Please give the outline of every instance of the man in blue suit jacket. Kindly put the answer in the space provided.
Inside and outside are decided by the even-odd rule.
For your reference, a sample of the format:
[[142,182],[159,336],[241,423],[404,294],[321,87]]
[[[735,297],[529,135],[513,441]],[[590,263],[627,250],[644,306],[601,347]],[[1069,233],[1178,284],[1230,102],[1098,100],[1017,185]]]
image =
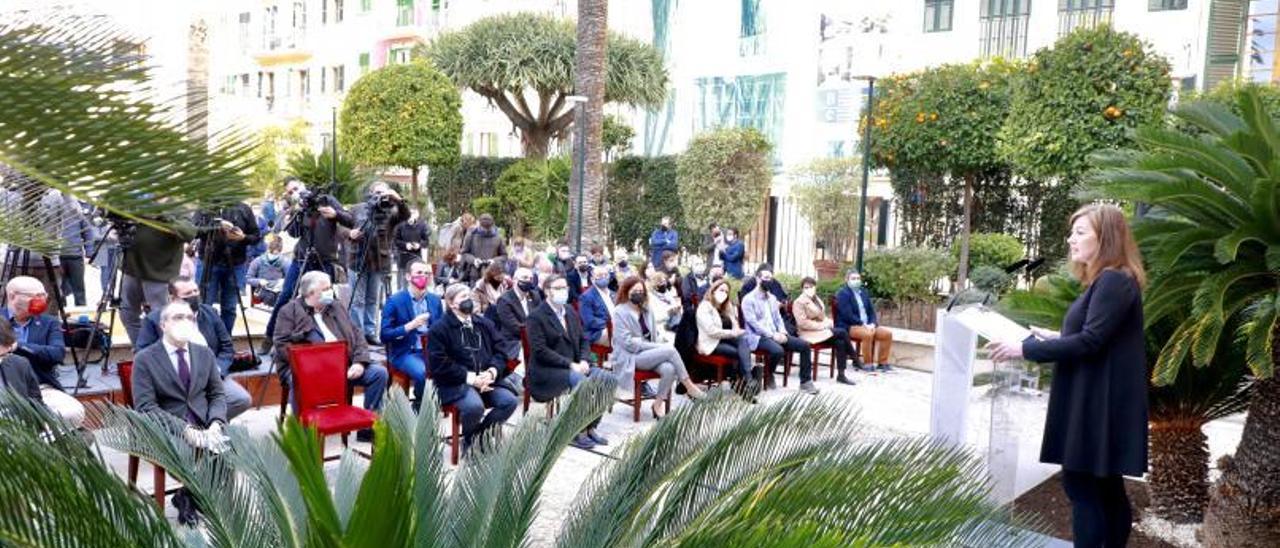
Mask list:
[[614,301],[614,293],[609,288],[611,277],[608,266],[599,265],[592,267],[592,287],[581,295],[580,308],[579,312],[583,326],[584,337],[588,344],[610,345],[610,339],[607,330],[607,325],[612,312]]
[[58,377],[57,367],[61,365],[65,356],[65,347],[62,327],[59,319],[43,315],[48,307],[48,297],[43,285],[38,279],[27,276],[16,276],[6,284],[6,307],[0,311],[6,321],[10,322],[17,338],[17,347],[11,352],[27,360],[34,370],[40,385],[42,398],[46,406],[71,426],[78,427],[82,425],[85,414],[85,407],[73,397],[63,392]]
[[661,225],[653,231],[649,240],[650,254],[650,264],[659,269],[663,265],[662,256],[664,251],[670,251],[677,254],[679,253],[678,236],[678,232],[672,228],[672,222],[670,216],[664,216],[661,220]]
[[[860,273],[856,270],[850,270],[846,276],[846,286],[837,293],[835,310],[836,316],[834,323],[837,330],[849,333],[850,338],[858,341],[861,347],[861,358],[865,369],[893,370],[889,360],[892,343],[892,333],[889,329],[877,325],[877,316],[869,293],[863,285]],[[878,359],[872,360],[873,355]]]
[[738,230],[734,228],[730,228],[726,230],[725,236],[726,248],[720,252],[720,258],[723,262],[725,273],[733,278],[741,280],[744,276],[743,262],[745,255],[745,244],[739,239]]
[[[223,383],[222,390],[226,405],[226,420],[230,420],[248,410],[252,405],[252,398],[245,388],[230,377],[230,368],[235,353],[233,341],[218,312],[209,305],[202,303],[198,284],[189,277],[180,277],[168,282],[169,303],[186,303],[195,315],[199,338],[190,341],[211,349]],[[157,307],[144,318],[134,349],[135,356],[143,350],[163,339],[161,324],[161,307]]]
[[426,370],[422,341],[428,330],[444,317],[442,303],[439,297],[429,291],[433,279],[431,267],[420,258],[411,261],[406,270],[406,289],[397,292],[388,299],[383,308],[380,333],[381,341],[386,347],[389,362],[397,370],[406,374],[413,380],[415,399],[414,406],[415,410],[420,406],[424,393]]

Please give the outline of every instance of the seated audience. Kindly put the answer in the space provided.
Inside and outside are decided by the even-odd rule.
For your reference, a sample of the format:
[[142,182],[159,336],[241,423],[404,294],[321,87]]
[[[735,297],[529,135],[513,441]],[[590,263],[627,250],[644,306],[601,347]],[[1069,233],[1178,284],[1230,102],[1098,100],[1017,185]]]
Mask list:
[[589,253],[590,257],[589,261],[592,266],[609,266],[609,260],[606,256],[604,246],[600,244],[592,244],[589,249]]
[[675,332],[681,322],[683,310],[679,295],[668,281],[668,277],[666,273],[659,271],[650,275],[646,286],[649,300],[648,306],[658,323],[656,327],[662,342],[675,343]]
[[708,274],[706,266],[702,259],[697,256],[693,256],[690,261],[691,265],[690,272],[680,280],[681,286],[680,294],[682,299],[682,304],[687,308],[693,308],[695,305],[694,299],[701,299],[706,290],[711,283]]
[[851,269],[846,276],[846,286],[837,293],[835,327],[842,332],[848,333],[851,338],[858,341],[861,347],[861,360],[866,370],[892,371],[892,367],[889,361],[892,344],[892,333],[889,329],[877,325],[877,316],[869,293],[863,285],[860,273]]
[[[455,405],[463,427],[464,451],[469,451],[476,437],[505,422],[514,412],[518,404],[516,392],[502,383],[507,373],[505,361],[496,346],[496,333],[493,324],[478,314],[471,290],[465,284],[453,284],[446,289],[444,299],[447,310],[446,316],[430,329],[428,346],[430,375],[442,405]],[[486,415],[485,408],[492,408]]]
[[592,268],[592,287],[581,296],[580,309],[585,336],[590,344],[609,346],[611,342],[607,331],[608,323],[613,311],[615,297],[609,286],[612,279],[607,265],[597,265]]
[[574,260],[574,268],[569,272],[565,276],[570,288],[570,305],[577,303],[581,293],[591,287],[591,265],[586,255],[579,255]]
[[266,252],[251,261],[246,275],[247,281],[255,297],[268,306],[274,307],[282,287],[285,276],[292,262],[282,256],[282,243],[279,237],[269,236],[266,246]]
[[[329,275],[321,271],[311,271],[303,275],[299,281],[299,296],[285,304],[278,315],[274,338],[277,368],[282,384],[289,386],[292,380],[287,351],[290,344],[301,344],[342,341],[347,343],[349,365],[347,371],[348,384],[364,387],[364,409],[380,411],[387,385],[388,371],[383,365],[372,363],[363,333],[354,326],[345,307],[338,301]],[[372,441],[371,430],[363,430],[357,433],[358,441]]]
[[49,302],[45,286],[35,278],[27,276],[15,276],[6,285],[6,305],[0,312],[13,329],[18,343],[11,353],[26,359],[33,369],[40,383],[42,400],[47,407],[72,427],[77,428],[84,423],[85,407],[72,396],[64,392],[58,378],[57,368],[62,365],[66,350],[61,323],[57,318],[45,315]]
[[489,310],[491,306],[495,305],[504,292],[510,289],[512,285],[506,275],[502,265],[495,263],[491,263],[484,271],[482,278],[475,283],[473,290],[477,315],[489,317]]
[[799,336],[810,344],[828,343],[832,345],[839,373],[837,379],[840,384],[852,385],[856,383],[846,376],[846,368],[849,357],[854,354],[852,345],[846,331],[836,329],[826,310],[826,306],[817,295],[817,281],[810,277],[805,277],[801,284],[801,293],[792,303],[792,311],[796,321]]
[[720,355],[736,360],[736,372],[745,393],[752,394],[758,391],[758,382],[753,374],[754,365],[751,354],[752,350],[746,336],[746,331],[739,326],[737,307],[732,303],[730,284],[725,280],[718,280],[710,285],[707,298],[703,299],[698,306],[696,315],[698,331],[697,352],[702,355]]
[[443,254],[438,266],[435,271],[434,285],[436,286],[436,292],[442,294],[445,287],[454,283],[461,282],[464,278],[464,269],[460,258],[458,249],[455,247],[450,247]]
[[9,389],[25,397],[32,402],[43,405],[41,390],[38,379],[29,361],[23,357],[13,354],[18,344],[16,335],[8,322],[0,322],[0,390]]
[[[766,290],[777,299],[780,304],[786,304],[791,300],[781,282],[775,279],[770,279],[770,281],[764,284]],[[740,290],[742,295],[747,295],[755,290],[758,283],[756,277],[749,277],[744,280]]]
[[[226,401],[226,419],[231,420],[248,410],[252,405],[252,398],[245,388],[230,377],[230,367],[235,355],[233,339],[221,321],[217,311],[207,304],[202,304],[198,283],[188,278],[180,277],[168,282],[168,302],[187,305],[193,315],[197,330],[190,338],[192,343],[206,347],[213,352],[216,364],[224,384],[223,391]],[[136,353],[160,341],[162,337],[160,310],[154,310],[144,318],[134,349]]]
[[813,384],[811,376],[811,349],[809,344],[802,339],[789,335],[780,312],[779,301],[766,289],[773,278],[772,268],[767,264],[763,264],[758,267],[756,274],[758,281],[756,289],[743,297],[742,307],[747,330],[746,337],[755,350],[766,353],[766,387],[771,386],[778,363],[783,359],[787,351],[799,354],[799,375],[801,382],[799,390],[808,394],[815,394],[819,392]]
[[671,251],[664,251],[662,254],[662,262],[655,266],[656,270],[666,275],[669,280],[675,281],[681,279],[681,275],[678,264],[679,257],[678,253]]
[[[213,352],[203,345],[190,344],[198,331],[195,324],[195,315],[186,303],[171,302],[158,311],[162,336],[161,344],[152,344],[135,355],[132,385],[134,409],[141,413],[165,413],[187,422],[188,439],[210,436],[221,438],[222,425],[227,422],[227,405],[223,391],[223,381]],[[179,523],[192,526],[196,521],[197,511],[194,498],[183,489],[174,495],[173,502],[179,513]]]
[[[588,363],[589,347],[577,313],[568,303],[568,296],[573,290],[563,277],[554,275],[543,282],[543,289],[548,298],[533,310],[528,317],[528,333],[532,352],[527,369],[529,394],[535,401],[544,402],[552,400],[582,383],[586,378],[606,374],[602,369],[590,367]],[[608,440],[595,431],[601,419],[597,418],[572,440],[572,446],[583,449],[591,449],[598,445],[608,445]]]
[[417,410],[423,400],[427,367],[424,358],[423,340],[430,328],[443,318],[443,307],[440,297],[430,292],[432,273],[427,263],[420,259],[412,259],[405,270],[406,288],[392,295],[384,305],[381,318],[380,340],[385,346],[389,362],[394,369],[408,375],[413,382],[414,396],[414,409]]
[[500,297],[496,305],[497,346],[504,359],[525,361],[526,357],[522,356],[522,345],[521,332],[525,327],[528,314],[542,302],[543,298],[534,281],[533,272],[527,268],[521,267],[516,269],[514,276],[515,280],[514,286]]
[[653,371],[661,376],[651,411],[655,419],[660,419],[670,410],[661,404],[670,397],[674,382],[679,381],[685,386],[687,395],[695,400],[703,396],[703,392],[690,377],[682,359],[673,345],[662,340],[657,329],[658,320],[649,306],[645,285],[639,277],[631,277],[621,282],[612,317],[613,331],[611,360],[615,371],[621,379],[631,379],[635,370]]

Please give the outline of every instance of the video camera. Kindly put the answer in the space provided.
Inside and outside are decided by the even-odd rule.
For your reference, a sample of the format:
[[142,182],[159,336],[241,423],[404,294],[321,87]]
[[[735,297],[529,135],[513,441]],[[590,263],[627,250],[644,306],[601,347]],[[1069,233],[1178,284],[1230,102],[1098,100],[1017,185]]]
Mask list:
[[333,200],[329,195],[315,193],[308,190],[304,190],[297,193],[298,205],[300,210],[309,216],[315,214],[320,207],[334,207]]

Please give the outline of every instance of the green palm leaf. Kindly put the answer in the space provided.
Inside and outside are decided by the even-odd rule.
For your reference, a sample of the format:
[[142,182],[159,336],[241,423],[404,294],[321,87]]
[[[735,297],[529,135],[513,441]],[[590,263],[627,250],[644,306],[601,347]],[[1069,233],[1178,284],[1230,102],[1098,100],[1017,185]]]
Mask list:
[[[207,144],[203,139],[188,134],[175,109],[158,106],[145,98],[157,94],[150,86],[143,56],[122,53],[120,45],[129,43],[131,38],[101,21],[70,17],[34,21],[19,17],[0,22],[0,104],[5,105],[5,119],[0,125],[0,162],[44,185],[126,217],[162,228],[169,226],[160,218],[185,218],[198,209],[242,200],[248,196],[243,176],[253,166],[252,143],[237,132],[214,133]],[[33,226],[14,224],[22,219],[0,215],[0,235],[48,252],[45,244],[20,237],[20,232]],[[184,117],[194,126],[203,125],[206,112],[188,109]]]
[[1237,343],[1245,348],[1245,359],[1251,370],[1261,378],[1269,378],[1274,372],[1273,334],[1280,319],[1280,299],[1275,295],[1270,295],[1257,300],[1247,311],[1248,320],[1240,325],[1237,334]]

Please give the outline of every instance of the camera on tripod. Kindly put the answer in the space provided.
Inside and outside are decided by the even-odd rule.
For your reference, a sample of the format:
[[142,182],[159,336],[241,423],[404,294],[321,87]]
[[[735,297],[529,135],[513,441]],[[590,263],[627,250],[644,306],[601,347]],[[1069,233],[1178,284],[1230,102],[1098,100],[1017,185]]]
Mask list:
[[318,194],[305,189],[297,193],[299,209],[308,216],[315,214],[320,207],[335,207],[330,196],[323,194]]
[[387,223],[397,209],[397,203],[390,195],[384,194],[372,194],[366,201],[366,209],[375,223],[381,226]]

